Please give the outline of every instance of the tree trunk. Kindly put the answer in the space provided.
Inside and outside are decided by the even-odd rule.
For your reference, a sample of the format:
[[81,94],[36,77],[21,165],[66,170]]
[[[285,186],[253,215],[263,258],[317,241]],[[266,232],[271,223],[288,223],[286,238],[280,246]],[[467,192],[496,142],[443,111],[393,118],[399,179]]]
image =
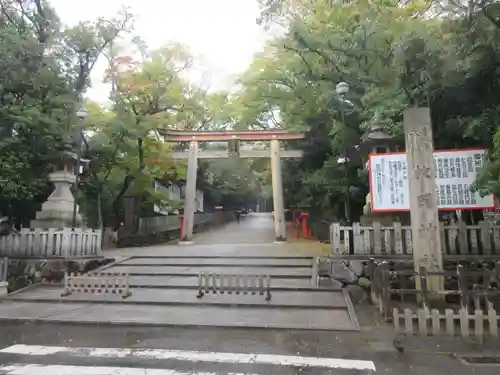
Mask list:
[[98,227],[101,231],[101,247],[103,250],[104,246],[104,239],[105,241],[104,230],[103,219],[102,208],[101,187],[99,186],[97,190],[97,213]]
[[125,177],[122,187],[119,193],[115,198],[112,204],[113,213],[115,217],[116,222],[115,223],[115,228],[113,229],[117,230],[120,226],[120,222],[122,221],[120,215],[120,202],[123,196],[127,191],[135,177],[129,175]]
[[138,146],[139,164],[139,170],[142,171],[145,167],[144,153],[143,146],[143,138],[138,138]]

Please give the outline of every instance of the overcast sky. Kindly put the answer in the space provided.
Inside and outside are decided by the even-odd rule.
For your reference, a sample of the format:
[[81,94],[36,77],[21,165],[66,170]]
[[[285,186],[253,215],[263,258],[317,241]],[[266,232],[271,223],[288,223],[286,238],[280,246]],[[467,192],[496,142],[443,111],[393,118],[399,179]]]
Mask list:
[[[123,5],[128,6],[136,16],[135,31],[152,49],[171,42],[178,42],[186,46],[197,59],[197,73],[192,79],[199,80],[202,76],[205,82],[208,78],[211,89],[217,89],[230,87],[233,77],[247,68],[256,52],[262,50],[266,37],[264,31],[254,23],[259,11],[255,0],[87,0],[83,1],[67,0],[50,0],[63,22],[71,25],[83,20],[91,20],[100,16],[107,17],[113,16]],[[87,94],[91,99],[101,102],[106,102],[109,88],[100,81],[105,64],[98,64],[92,76],[93,87]]]

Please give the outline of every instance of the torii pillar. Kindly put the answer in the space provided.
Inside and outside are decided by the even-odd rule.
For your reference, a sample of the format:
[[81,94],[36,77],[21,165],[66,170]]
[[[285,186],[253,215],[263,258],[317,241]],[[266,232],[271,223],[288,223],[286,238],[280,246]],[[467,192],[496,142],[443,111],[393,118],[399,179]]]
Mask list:
[[270,142],[272,182],[274,213],[275,240],[278,242],[286,241],[286,225],[284,213],[283,194],[282,178],[280,156],[280,149],[279,140],[273,138]]
[[187,173],[185,197],[183,225],[183,236],[180,240],[184,243],[192,242],[193,238],[194,216],[195,208],[197,175],[198,161],[198,141],[190,141],[188,160]]

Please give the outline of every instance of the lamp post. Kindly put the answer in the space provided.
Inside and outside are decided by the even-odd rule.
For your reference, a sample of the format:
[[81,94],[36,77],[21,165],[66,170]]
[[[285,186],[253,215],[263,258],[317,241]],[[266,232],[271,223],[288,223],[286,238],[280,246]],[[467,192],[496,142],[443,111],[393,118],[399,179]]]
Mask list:
[[[338,164],[344,166],[344,180],[346,185],[345,200],[344,204],[345,206],[345,214],[346,224],[349,225],[351,224],[351,212],[350,195],[348,181],[348,165],[350,161],[348,157],[347,146],[344,150],[344,155],[339,157],[337,161]],[[336,85],[336,92],[341,102],[340,111],[342,122],[345,126],[344,104],[346,101],[344,98],[349,91],[349,86],[346,82],[341,82]]]
[[77,118],[78,116],[79,122],[78,135],[76,144],[77,150],[76,175],[74,195],[74,199],[72,215],[72,228],[76,228],[77,207],[77,203],[76,199],[79,188],[79,182],[81,163],[81,153],[83,138],[82,140],[83,134],[84,121],[88,114],[87,110],[82,107],[76,112]]
[[344,179],[346,186],[345,198],[344,207],[344,211],[347,225],[351,225],[351,221],[350,196],[349,187],[347,178],[348,176],[348,164],[350,160],[347,156],[342,156],[338,158],[337,163],[342,166],[343,166],[344,170]]

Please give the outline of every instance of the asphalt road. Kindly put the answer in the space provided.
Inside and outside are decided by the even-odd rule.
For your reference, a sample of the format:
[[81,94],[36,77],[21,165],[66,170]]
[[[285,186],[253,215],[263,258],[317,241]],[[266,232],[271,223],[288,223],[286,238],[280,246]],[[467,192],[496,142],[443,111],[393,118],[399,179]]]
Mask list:
[[[364,341],[362,333],[337,333],[317,331],[301,331],[188,328],[156,328],[97,326],[7,324],[0,326],[0,374],[19,375],[63,375],[117,375],[236,374],[336,374],[340,375],[369,374],[421,375],[464,374],[497,375],[500,367],[478,367],[466,366],[448,354],[412,352],[400,354],[390,345]],[[369,369],[372,362],[375,371]],[[345,369],[352,365],[356,369]]]

